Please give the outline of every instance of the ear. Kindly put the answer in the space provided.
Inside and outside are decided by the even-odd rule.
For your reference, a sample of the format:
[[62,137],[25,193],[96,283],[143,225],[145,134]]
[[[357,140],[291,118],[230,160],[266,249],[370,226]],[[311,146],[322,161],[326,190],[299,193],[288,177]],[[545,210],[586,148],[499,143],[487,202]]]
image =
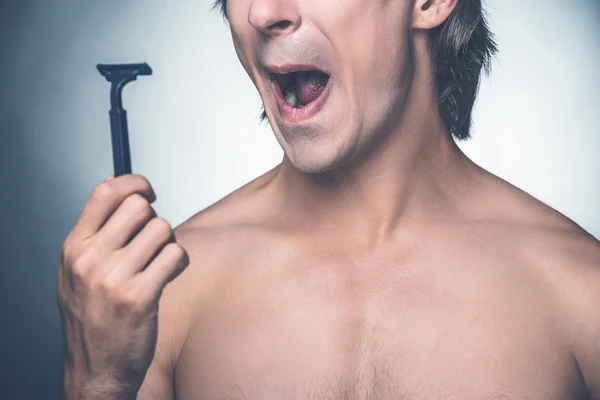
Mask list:
[[456,6],[458,0],[416,0],[413,12],[413,22],[412,27],[415,29],[432,29],[442,24],[450,15]]

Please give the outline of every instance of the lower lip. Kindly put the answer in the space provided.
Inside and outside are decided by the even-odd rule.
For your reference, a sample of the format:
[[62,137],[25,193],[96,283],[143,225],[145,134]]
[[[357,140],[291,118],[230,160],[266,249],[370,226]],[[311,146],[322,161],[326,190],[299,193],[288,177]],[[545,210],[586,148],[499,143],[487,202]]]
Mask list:
[[300,108],[296,108],[289,105],[284,98],[279,85],[274,79],[271,79],[271,85],[275,93],[279,112],[283,120],[290,123],[298,123],[309,119],[317,115],[324,106],[329,96],[331,84],[330,85],[331,77],[330,77],[325,87],[318,97],[310,103]]

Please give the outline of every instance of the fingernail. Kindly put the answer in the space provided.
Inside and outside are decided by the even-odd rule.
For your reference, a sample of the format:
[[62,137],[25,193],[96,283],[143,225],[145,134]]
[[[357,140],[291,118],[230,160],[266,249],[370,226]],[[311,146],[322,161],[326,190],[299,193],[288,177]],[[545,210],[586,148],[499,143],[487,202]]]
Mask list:
[[114,179],[114,175],[112,174],[110,175],[105,178],[105,181],[110,181],[108,180]]

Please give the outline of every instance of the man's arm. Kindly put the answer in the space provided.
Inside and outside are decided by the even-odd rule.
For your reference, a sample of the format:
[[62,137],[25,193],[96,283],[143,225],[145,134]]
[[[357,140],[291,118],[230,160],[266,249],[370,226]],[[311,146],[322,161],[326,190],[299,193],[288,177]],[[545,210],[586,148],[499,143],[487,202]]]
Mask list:
[[579,322],[580,330],[579,338],[575,338],[576,345],[579,349],[576,357],[587,387],[588,392],[591,400],[600,400],[600,262],[595,267],[594,273],[590,273],[590,280],[584,287],[583,292],[588,292],[580,294],[583,306],[580,312]]
[[175,400],[173,378],[172,374],[165,365],[163,365],[159,362],[154,362],[149,369],[143,384],[138,393],[137,399],[142,400]]
[[[558,289],[564,297],[564,304],[568,304],[568,312],[570,319],[566,321],[574,349],[574,354],[584,379],[591,400],[600,400],[600,242],[594,239],[582,237],[569,253],[567,274],[563,275]],[[566,260],[562,260],[566,265]]]
[[170,312],[170,301],[165,296],[171,293],[165,293],[159,309],[159,324],[157,345],[155,355],[145,377],[137,396],[138,400],[175,400],[174,373],[174,365],[172,361],[174,358],[174,349],[173,342],[176,336],[176,332],[173,328],[172,320],[173,316]]

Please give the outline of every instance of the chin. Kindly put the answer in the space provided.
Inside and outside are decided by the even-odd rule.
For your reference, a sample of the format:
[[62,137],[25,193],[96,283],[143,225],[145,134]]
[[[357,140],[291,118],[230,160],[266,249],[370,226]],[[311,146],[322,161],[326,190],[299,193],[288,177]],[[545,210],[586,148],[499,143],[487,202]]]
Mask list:
[[308,174],[323,174],[337,169],[345,165],[351,156],[351,151],[346,147],[339,147],[335,146],[327,147],[313,143],[304,143],[301,145],[297,143],[289,148],[285,149],[285,156],[292,165],[301,172]]
[[272,124],[273,131],[284,153],[288,163],[298,170],[306,174],[324,174],[344,166],[353,156],[358,147],[361,135],[357,119],[344,117],[347,113],[341,108],[331,108],[326,114],[302,124]]

